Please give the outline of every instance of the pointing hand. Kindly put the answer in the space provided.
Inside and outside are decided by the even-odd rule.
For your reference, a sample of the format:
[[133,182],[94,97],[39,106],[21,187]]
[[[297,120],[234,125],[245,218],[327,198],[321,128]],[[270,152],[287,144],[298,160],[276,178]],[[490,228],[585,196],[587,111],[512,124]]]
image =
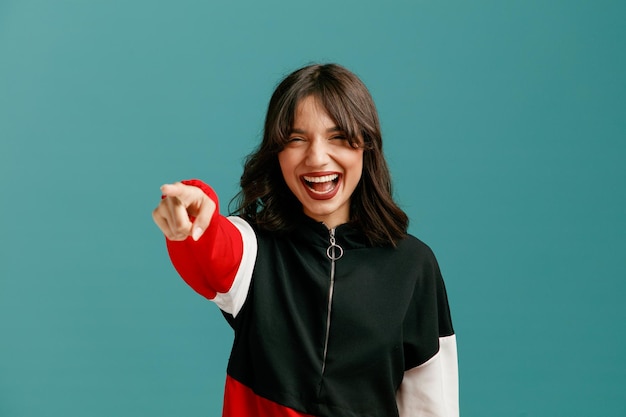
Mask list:
[[209,225],[211,219],[216,208],[215,202],[210,199],[200,188],[178,182],[173,184],[166,184],[161,187],[163,198],[159,204],[152,213],[154,221],[168,239],[175,241],[181,241],[187,239],[188,236],[192,236],[193,240],[198,240]]

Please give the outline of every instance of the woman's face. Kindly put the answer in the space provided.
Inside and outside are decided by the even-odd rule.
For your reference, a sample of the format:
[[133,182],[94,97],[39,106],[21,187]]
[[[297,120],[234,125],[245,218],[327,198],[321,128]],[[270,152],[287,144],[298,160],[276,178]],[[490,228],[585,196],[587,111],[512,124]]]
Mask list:
[[283,176],[290,190],[300,202],[306,215],[325,224],[329,228],[348,222],[350,215],[350,198],[361,178],[363,166],[363,148],[351,146],[343,131],[339,131],[333,119],[312,95],[301,100],[297,105],[292,129],[287,146],[277,155]]

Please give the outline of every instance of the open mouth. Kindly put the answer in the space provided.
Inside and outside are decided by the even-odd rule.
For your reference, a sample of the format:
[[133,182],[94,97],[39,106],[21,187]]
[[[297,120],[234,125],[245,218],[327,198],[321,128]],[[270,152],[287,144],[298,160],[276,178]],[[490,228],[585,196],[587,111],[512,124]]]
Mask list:
[[302,180],[304,184],[311,193],[322,196],[327,195],[333,192],[337,186],[340,176],[339,174],[328,174],[330,175],[316,176],[303,176]]

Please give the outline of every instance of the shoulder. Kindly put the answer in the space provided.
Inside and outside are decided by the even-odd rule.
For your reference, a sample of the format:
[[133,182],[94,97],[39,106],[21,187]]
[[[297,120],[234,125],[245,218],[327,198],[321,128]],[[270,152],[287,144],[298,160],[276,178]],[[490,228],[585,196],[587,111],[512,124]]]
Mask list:
[[401,262],[405,264],[412,271],[417,282],[428,287],[435,287],[439,285],[439,281],[442,281],[442,275],[439,264],[435,255],[430,246],[420,239],[414,236],[409,234],[399,242],[396,250],[401,258]]
[[435,260],[435,256],[433,251],[430,246],[420,239],[411,234],[407,234],[404,238],[399,241],[397,245],[397,250],[403,254],[409,255],[417,257],[421,259],[430,259]]

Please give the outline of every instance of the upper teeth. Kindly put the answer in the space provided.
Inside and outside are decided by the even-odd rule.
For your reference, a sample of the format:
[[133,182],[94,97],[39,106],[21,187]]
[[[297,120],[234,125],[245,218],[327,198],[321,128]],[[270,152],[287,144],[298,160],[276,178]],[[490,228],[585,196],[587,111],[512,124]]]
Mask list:
[[316,177],[310,176],[304,176],[304,178],[307,182],[318,183],[328,182],[333,181],[338,178],[339,174],[330,174],[332,175],[318,176],[314,176]]

